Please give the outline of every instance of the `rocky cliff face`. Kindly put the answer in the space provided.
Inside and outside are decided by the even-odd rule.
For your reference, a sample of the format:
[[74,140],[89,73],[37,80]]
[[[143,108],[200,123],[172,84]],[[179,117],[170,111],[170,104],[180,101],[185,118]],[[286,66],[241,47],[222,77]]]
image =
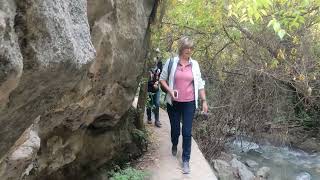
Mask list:
[[129,146],[134,148],[131,132],[134,128],[130,119],[128,110],[134,97],[145,54],[144,45],[148,21],[154,2],[150,0],[137,0],[133,1],[121,0],[2,0],[0,4],[0,142],[0,179],[17,179],[21,178],[30,179],[63,179],[73,177],[82,177],[83,169],[94,169],[98,167],[112,159]]

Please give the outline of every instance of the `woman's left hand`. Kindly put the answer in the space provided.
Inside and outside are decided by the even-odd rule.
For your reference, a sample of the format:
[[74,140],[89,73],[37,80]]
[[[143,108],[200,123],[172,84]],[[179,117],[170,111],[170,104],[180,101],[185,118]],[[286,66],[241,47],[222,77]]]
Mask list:
[[203,101],[202,104],[202,110],[204,113],[208,113],[208,106],[206,101]]

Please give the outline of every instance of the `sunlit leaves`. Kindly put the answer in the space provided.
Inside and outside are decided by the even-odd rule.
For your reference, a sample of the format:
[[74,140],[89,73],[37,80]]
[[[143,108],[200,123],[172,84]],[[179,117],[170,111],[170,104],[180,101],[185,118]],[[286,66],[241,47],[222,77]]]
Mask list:
[[[194,55],[205,58],[210,58],[231,39],[235,41],[238,45],[233,47],[233,51],[243,52],[240,45],[243,39],[249,37],[236,27],[244,28],[253,35],[252,39],[257,38],[263,41],[268,41],[268,37],[262,37],[259,33],[269,34],[269,31],[273,31],[275,38],[279,38],[284,44],[288,42],[293,46],[301,46],[301,36],[298,32],[309,26],[311,21],[315,22],[314,27],[318,27],[318,32],[312,29],[313,33],[320,33],[320,27],[316,24],[320,22],[320,16],[318,16],[320,4],[320,0],[226,0],[228,1],[220,0],[213,1],[203,0],[170,0],[166,11],[167,13],[164,19],[165,23],[157,35],[158,44],[162,43],[161,47],[165,47],[168,50],[172,50],[177,39],[183,34],[192,36],[195,40],[197,47]],[[260,64],[268,63],[268,67],[278,67],[284,63],[282,59],[293,62],[298,57],[301,50],[294,47],[286,48],[286,53],[277,51],[273,55],[278,61],[273,61],[269,59]],[[226,50],[222,50],[215,58],[215,62],[219,58],[223,61],[236,59],[228,57],[224,54]],[[314,50],[320,57],[320,47]],[[228,35],[224,34],[223,27],[226,27]],[[165,33],[166,38],[159,37]],[[257,44],[264,48],[263,45],[256,41]]]
[[241,20],[239,21],[247,21],[252,23],[253,25],[254,23],[254,21],[261,21],[263,16],[267,16],[268,14],[268,10],[272,4],[270,0],[244,0],[240,1],[236,1],[232,2],[228,5],[228,16],[234,16],[237,18],[241,17]]
[[174,4],[174,8],[168,10],[168,16],[171,17],[176,17],[174,23],[183,26],[187,25],[196,28],[202,28],[213,23],[215,18],[213,15],[214,11],[213,10],[214,5],[211,2],[207,1],[183,1],[179,0],[181,1],[175,1]]
[[288,33],[288,32],[296,30],[301,27],[301,25],[305,24],[305,19],[307,15],[312,13],[320,4],[319,0],[290,0],[292,1],[282,0],[231,0],[227,6],[228,16],[231,17],[237,18],[239,22],[248,22],[252,24],[261,23],[264,21],[269,21],[268,26],[269,27],[271,26],[280,39],[283,39]]
[[283,29],[282,29],[280,24],[279,21],[278,21],[274,18],[271,20],[270,20],[267,26],[268,27],[272,26],[274,31],[276,32],[278,36],[282,39],[286,33],[287,32]]
[[277,56],[278,59],[283,59],[281,60],[285,59],[285,54],[284,50],[280,49],[279,50]]
[[277,33],[280,38],[280,39],[284,39],[283,38],[286,33],[287,32],[283,29],[282,29],[277,32]]
[[272,59],[270,67],[273,69],[277,68],[277,67],[279,63],[279,61],[278,60],[274,58],[275,59]]
[[298,76],[298,80],[303,81],[305,80],[305,75],[301,74]]

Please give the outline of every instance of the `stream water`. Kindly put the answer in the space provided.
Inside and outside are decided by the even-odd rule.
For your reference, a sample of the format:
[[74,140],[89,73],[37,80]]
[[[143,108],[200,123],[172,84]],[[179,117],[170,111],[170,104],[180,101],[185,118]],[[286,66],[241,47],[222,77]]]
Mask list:
[[318,153],[309,154],[303,151],[295,149],[291,149],[287,147],[276,147],[269,144],[260,145],[249,141],[243,140],[236,140],[231,143],[228,146],[232,153],[237,155],[240,157],[239,161],[245,162],[249,160],[252,160],[258,163],[258,166],[251,170],[254,172],[261,167],[265,166],[270,168],[270,174],[269,179],[276,180],[310,180],[308,179],[316,180],[320,180],[320,154]]

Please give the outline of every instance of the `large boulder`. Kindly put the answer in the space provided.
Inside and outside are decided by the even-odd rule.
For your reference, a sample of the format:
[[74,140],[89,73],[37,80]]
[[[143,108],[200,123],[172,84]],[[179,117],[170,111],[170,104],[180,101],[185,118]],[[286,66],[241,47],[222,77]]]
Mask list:
[[270,173],[271,169],[268,167],[261,167],[257,172],[256,174],[258,178],[259,177],[261,179],[268,179],[269,175],[270,177]]
[[247,160],[245,161],[245,165],[246,165],[250,168],[256,168],[259,164],[256,162],[252,160]]
[[135,152],[137,148],[132,138],[133,126],[130,108],[138,83],[144,62],[146,34],[148,25],[148,20],[155,1],[145,0],[129,1],[121,0],[1,0],[0,6],[0,137],[0,179],[81,179],[87,171],[96,169],[105,163],[117,157],[122,153],[129,154],[128,150]]
[[[8,103],[8,99],[9,95],[13,89],[15,89],[19,81],[23,69],[22,56],[18,42],[18,38],[15,32],[14,25],[14,20],[16,12],[16,8],[15,3],[9,0],[4,0],[0,2],[0,111],[4,108],[5,104]],[[0,144],[0,155],[3,155],[2,146],[4,145]]]
[[305,172],[303,172],[299,173],[296,177],[296,180],[311,180],[311,175],[309,173]]
[[220,180],[231,180],[236,179],[236,178],[233,173],[234,171],[230,164],[225,161],[217,159],[212,161],[215,172],[216,171],[218,176]]
[[235,158],[233,158],[230,163],[231,163],[231,166],[237,171],[238,175],[239,176],[241,180],[254,180],[255,178],[254,174],[241,162]]

